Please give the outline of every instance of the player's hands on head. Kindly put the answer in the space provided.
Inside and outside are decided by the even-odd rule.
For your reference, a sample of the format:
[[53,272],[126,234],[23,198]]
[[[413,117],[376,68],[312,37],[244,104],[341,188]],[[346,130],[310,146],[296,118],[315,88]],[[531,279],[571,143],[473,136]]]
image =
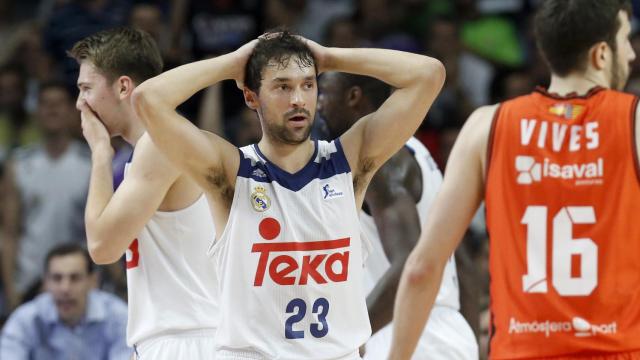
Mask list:
[[247,62],[255,47],[259,40],[258,39],[254,39],[237,49],[234,53],[238,59],[237,64],[237,71],[234,77],[237,87],[242,90],[244,87],[244,83],[245,69]]
[[92,152],[95,153],[99,151],[103,152],[105,151],[113,155],[113,149],[111,146],[111,141],[110,136],[106,128],[92,109],[84,102],[80,102],[77,107],[81,112],[81,124],[84,138],[85,138]]
[[[328,70],[328,48],[321,45],[316,42],[299,35],[295,35],[295,37],[306,43],[313,55],[315,60],[317,69],[319,74],[323,72]],[[268,39],[279,36],[282,32],[272,32],[270,33],[266,33],[260,36],[259,35],[259,39]]]
[[321,45],[314,41],[310,40],[298,35],[297,37],[304,41],[309,48],[313,55],[316,64],[318,75],[330,69],[327,67],[329,66],[328,61],[329,55],[328,57],[329,49],[326,47]]

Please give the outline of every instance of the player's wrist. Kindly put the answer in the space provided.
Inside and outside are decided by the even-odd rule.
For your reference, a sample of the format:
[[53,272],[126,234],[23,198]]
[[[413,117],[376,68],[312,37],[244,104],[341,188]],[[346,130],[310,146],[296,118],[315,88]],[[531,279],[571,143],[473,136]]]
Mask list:
[[111,145],[107,143],[103,144],[98,144],[91,147],[92,155],[92,160],[95,161],[106,160],[111,161],[113,158],[115,153]]

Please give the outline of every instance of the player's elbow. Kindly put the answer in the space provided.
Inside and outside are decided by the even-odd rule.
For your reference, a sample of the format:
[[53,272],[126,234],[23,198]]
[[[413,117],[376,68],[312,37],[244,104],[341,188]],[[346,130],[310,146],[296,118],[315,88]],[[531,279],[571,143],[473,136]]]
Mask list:
[[153,100],[154,98],[153,91],[150,87],[145,85],[147,83],[144,83],[135,88],[132,94],[131,101],[133,107],[138,117],[145,125],[149,125],[149,119],[152,117],[148,115],[150,115],[154,108]]
[[107,249],[102,245],[89,242],[88,248],[89,254],[93,262],[99,265],[105,265],[115,263],[121,256],[115,256],[109,253],[108,249]]
[[159,88],[160,83],[155,80],[155,77],[144,82],[135,88],[131,97],[131,103],[137,115],[143,122],[147,126],[155,124],[152,120],[158,117],[158,115],[170,110],[174,110],[177,105],[172,103],[167,97],[165,92]]
[[434,58],[424,56],[423,65],[417,68],[418,75],[417,73],[416,79],[420,81],[423,85],[431,89],[440,89],[444,84],[446,77],[446,71],[445,67],[442,62]]
[[444,264],[429,256],[422,256],[414,251],[407,259],[404,269],[404,274],[403,276],[410,287],[423,287],[434,281],[440,277],[443,270]]
[[102,234],[98,231],[87,226],[87,248],[90,256],[93,262],[99,265],[111,264],[119,260],[121,254],[115,254],[109,245],[111,239],[107,238],[106,234]]

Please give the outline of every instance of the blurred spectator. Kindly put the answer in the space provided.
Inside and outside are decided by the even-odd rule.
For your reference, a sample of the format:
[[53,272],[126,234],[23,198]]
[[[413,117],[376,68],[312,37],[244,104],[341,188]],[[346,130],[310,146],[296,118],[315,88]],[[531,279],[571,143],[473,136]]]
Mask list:
[[532,76],[532,72],[525,68],[501,72],[494,79],[494,83],[492,86],[492,101],[497,103],[523,95],[528,94],[534,90],[536,84]]
[[457,86],[463,93],[473,107],[484,105],[489,102],[489,90],[494,71],[489,63],[471,53],[465,49],[461,39],[459,23],[450,17],[440,17],[431,21],[424,36],[424,42],[427,55],[433,56],[441,60],[447,66],[448,78],[450,77],[449,71],[453,70],[455,73]]
[[450,18],[444,17],[439,17],[432,20],[424,39],[425,52],[429,55],[438,58],[445,66],[447,73],[447,77],[444,87],[432,106],[417,136],[431,151],[439,166],[444,169],[449,152],[460,128],[472,110],[474,105],[471,94],[473,90],[466,88],[468,78],[464,77],[462,72],[469,72],[473,67],[469,68],[469,63],[462,63],[460,60],[468,56],[463,50],[460,42],[458,24]]
[[[192,58],[201,59],[226,53],[234,50],[262,33],[262,1],[254,0],[235,1],[231,0],[175,0],[173,4],[171,24],[172,41],[170,54],[174,57],[181,53],[183,34],[187,33],[192,42],[191,46]],[[229,119],[235,116],[244,106],[244,98],[233,81],[224,81],[222,85],[221,93],[213,94],[207,99],[203,99],[203,92],[199,92],[188,101],[180,106],[179,110],[189,119],[197,119],[202,111],[201,107],[207,107],[201,102],[211,100],[225,106],[221,108],[223,119]],[[217,95],[222,98],[214,99]]]
[[31,120],[24,105],[26,94],[26,78],[21,67],[14,65],[0,68],[0,164],[4,161],[11,150],[19,146],[31,143],[35,141],[39,138],[37,129]]
[[357,26],[351,17],[338,17],[328,22],[325,32],[323,45],[333,47],[353,48],[366,46],[367,42],[362,37]]
[[24,74],[26,78],[26,96],[23,102],[26,109],[29,114],[33,114],[37,108],[38,90],[39,84],[49,80],[55,76],[54,65],[51,57],[45,52],[42,42],[42,33],[41,26],[34,22],[30,22],[24,24],[16,34],[14,41],[13,47],[8,55],[8,59],[10,63],[20,64],[24,70]]
[[156,42],[162,54],[164,59],[172,63],[170,67],[177,65],[182,60],[182,55],[171,53],[171,36],[169,26],[163,19],[162,9],[158,4],[149,2],[137,3],[132,8],[129,17],[129,26],[140,29],[150,34]]
[[123,301],[113,295],[94,289],[97,280],[88,253],[80,245],[66,244],[53,249],[48,253],[44,264],[46,269],[45,280],[46,293],[19,307],[9,318],[3,330],[0,340],[0,358],[15,360],[65,360],[76,359],[129,360],[133,351],[127,347],[125,340],[127,313],[127,306]]
[[266,28],[273,28],[279,26],[285,26],[293,30],[303,36],[314,41],[321,41],[327,26],[332,19],[347,16],[353,14],[354,9],[352,0],[267,0],[266,5],[265,14]]
[[388,0],[357,0],[356,12],[355,17],[356,17],[358,26],[362,32],[364,37],[373,41],[377,41],[381,38],[390,34],[396,30],[402,11],[401,7],[395,6]]
[[62,73],[67,84],[75,87],[77,76],[78,66],[76,61],[67,56],[67,52],[76,42],[85,37],[101,30],[125,24],[132,0],[69,0],[69,2],[54,10],[49,21],[46,25],[44,31],[44,39],[45,47],[56,63],[61,66]]
[[262,2],[255,0],[236,1],[230,0],[175,0],[172,21],[172,32],[174,37],[179,36],[186,29],[193,41],[192,47],[194,58],[200,59],[229,52],[234,50],[262,33]]
[[43,135],[43,140],[39,143],[16,150],[8,162],[5,171],[5,180],[8,192],[1,204],[5,223],[2,254],[2,272],[5,291],[10,308],[17,306],[24,293],[38,291],[38,281],[42,274],[42,264],[45,256],[49,249],[70,239],[74,239],[80,242],[84,241],[83,211],[86,198],[90,168],[90,160],[88,152],[82,144],[73,140],[70,135],[71,126],[79,126],[78,115],[74,107],[74,98],[64,83],[48,83],[41,86],[37,116],[38,123]]

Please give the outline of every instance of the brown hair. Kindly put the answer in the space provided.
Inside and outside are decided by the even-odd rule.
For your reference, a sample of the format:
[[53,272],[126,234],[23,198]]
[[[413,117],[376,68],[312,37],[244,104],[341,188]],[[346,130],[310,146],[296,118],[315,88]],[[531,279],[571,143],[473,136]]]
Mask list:
[[80,63],[84,61],[89,61],[112,82],[118,77],[125,75],[130,77],[138,84],[161,73],[163,65],[162,57],[154,40],[149,34],[141,30],[127,27],[119,27],[96,33],[77,42],[67,54]]
[[281,67],[286,67],[291,59],[295,57],[300,67],[314,66],[317,74],[317,69],[313,55],[307,44],[284,27],[266,31],[265,36],[260,38],[248,60],[245,69],[245,84],[251,90],[258,93],[261,85],[262,75],[263,70],[270,62],[274,62]]
[[535,30],[538,46],[551,71],[560,76],[565,76],[573,71],[586,69],[586,55],[591,47],[601,41],[605,41],[615,53],[616,47],[615,36],[621,25],[618,19],[618,14],[622,9],[631,17],[631,5],[629,0],[545,0],[540,8],[535,18]]

